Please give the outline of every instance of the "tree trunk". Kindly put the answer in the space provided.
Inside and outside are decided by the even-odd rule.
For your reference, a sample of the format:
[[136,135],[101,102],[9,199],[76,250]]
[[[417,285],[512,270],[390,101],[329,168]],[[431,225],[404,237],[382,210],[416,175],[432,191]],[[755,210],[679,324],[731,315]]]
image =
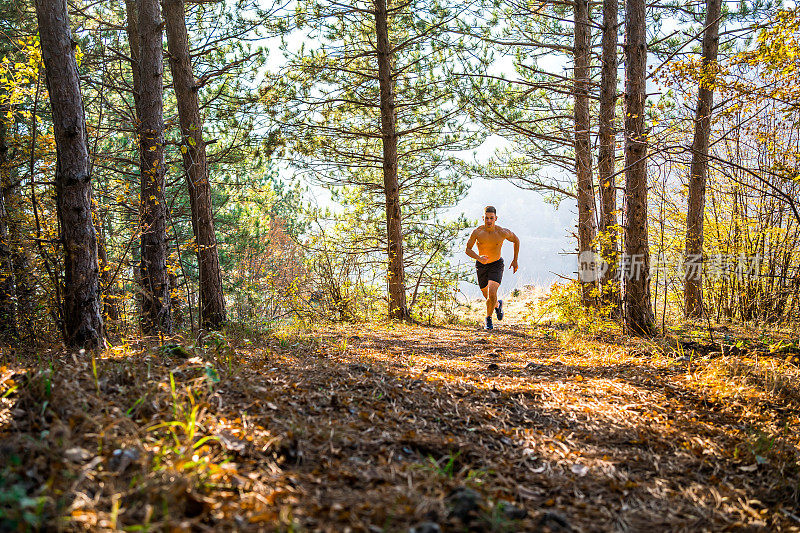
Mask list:
[[598,168],[601,204],[600,209],[601,255],[608,267],[601,279],[603,303],[612,307],[614,314],[618,314],[621,309],[619,285],[617,278],[618,254],[618,239],[616,205],[615,154],[615,112],[617,97],[617,26],[618,0],[603,0],[602,66],[599,111]]
[[[590,84],[590,48],[591,30],[589,18],[589,0],[575,0],[574,11],[574,132],[577,184],[579,256],[580,264],[585,264],[585,255],[593,255],[593,241],[595,237],[594,212],[594,198],[592,178],[592,164],[590,130],[589,88]],[[592,293],[597,286],[596,271],[581,271],[582,302],[587,306],[596,300]]]
[[[126,12],[126,30],[128,37],[131,67],[134,107],[135,116],[134,123],[137,139],[141,139],[141,120],[140,116],[141,102],[140,59],[140,41],[138,23],[138,8],[136,0],[125,0]],[[142,325],[144,324],[145,309],[144,298],[145,290],[141,273],[141,247],[133,252],[132,266],[134,283],[136,287],[135,298],[137,315]],[[139,151],[140,180],[143,173],[144,165],[141,152]],[[140,141],[136,146],[140,146]]]
[[402,231],[398,174],[396,120],[393,81],[391,69],[392,52],[388,37],[387,0],[375,0],[376,32],[380,97],[381,126],[383,145],[383,171],[386,206],[388,255],[389,318],[408,320],[409,314],[406,303]]
[[93,349],[104,346],[96,237],[91,214],[91,182],[85,118],[80,90],[78,73],[69,24],[66,0],[35,0],[42,53],[51,105],[57,157],[55,182],[57,209],[61,230],[61,239],[64,249],[64,320],[65,342],[68,346]]
[[3,187],[3,197],[6,211],[8,215],[7,219],[16,300],[16,322],[19,335],[28,340],[33,340],[36,334],[34,327],[35,307],[34,301],[35,293],[33,282],[33,269],[29,249],[32,243],[24,237],[25,233],[21,220],[25,214],[19,181],[12,178],[8,187]]
[[626,4],[625,61],[626,79],[625,102],[625,130],[626,134],[625,151],[626,176],[625,197],[625,253],[626,267],[625,300],[626,324],[632,333],[642,335],[652,335],[654,318],[651,303],[649,276],[649,249],[647,227],[647,199],[648,185],[646,160],[647,152],[647,134],[644,130],[644,115],[646,95],[646,68],[647,52],[645,22],[645,0],[628,0]]
[[174,91],[176,96],[182,139],[181,151],[188,184],[193,229],[196,241],[199,272],[200,315],[199,322],[201,326],[216,329],[226,320],[226,314],[217,244],[215,233],[205,144],[202,137],[203,123],[200,115],[197,89],[192,71],[183,0],[163,0],[163,8]]
[[167,264],[166,212],[164,168],[163,72],[162,27],[158,0],[137,0],[138,30],[140,50],[139,59],[140,90],[138,111],[140,120],[139,147],[142,167],[140,197],[141,227],[141,269],[144,308],[141,327],[145,333],[163,332],[169,334],[172,330],[171,303]]
[[[140,41],[138,23],[138,9],[136,0],[125,0],[126,10],[126,19],[127,25],[126,30],[128,37],[130,52],[133,87],[134,108],[136,113],[136,121],[142,120],[139,115],[141,106],[140,101],[141,88],[140,71]],[[140,131],[137,124],[136,132]]]
[[102,226],[100,213],[95,211],[95,229],[98,236],[98,252],[102,293],[103,309],[103,316],[108,330],[110,325],[118,323],[119,319],[119,309],[115,292],[112,286],[113,280],[112,268],[108,260],[105,235]]
[[[9,212],[5,202],[5,195],[0,195],[0,340],[9,342],[17,337],[16,316],[14,297],[14,278],[11,242],[9,228]],[[6,139],[5,108],[0,108],[3,117],[0,117],[0,185],[4,191],[9,186],[10,178],[10,164],[8,156],[8,145]]]
[[13,272],[13,285],[15,299],[14,313],[17,332],[19,336],[29,341],[33,340],[35,336],[34,325],[34,295],[32,267],[28,248],[32,245],[25,236],[25,230],[22,226],[22,221],[28,212],[24,204],[22,197],[20,180],[15,178],[12,173],[15,164],[8,155],[7,137],[4,124],[0,124],[0,172],[2,176],[2,201],[5,214],[3,231],[7,230],[10,259],[10,272]]
[[721,0],[707,0],[706,27],[702,44],[702,76],[699,88],[696,112],[694,137],[692,147],[692,160],[688,188],[688,199],[686,225],[685,259],[686,263],[684,297],[686,317],[701,317],[703,312],[702,293],[703,223],[704,217],[706,183],[708,174],[708,158],[714,83],[719,40],[718,32],[721,9]]

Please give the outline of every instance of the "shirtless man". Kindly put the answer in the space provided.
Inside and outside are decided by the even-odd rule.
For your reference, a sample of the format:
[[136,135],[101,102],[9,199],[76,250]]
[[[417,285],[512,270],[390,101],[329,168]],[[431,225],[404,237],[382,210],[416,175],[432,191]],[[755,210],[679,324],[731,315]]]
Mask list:
[[[476,260],[476,268],[479,285],[486,300],[487,315],[485,328],[489,330],[493,329],[492,318],[492,313],[496,312],[498,320],[503,319],[502,300],[497,300],[497,292],[502,279],[504,264],[501,253],[503,243],[506,239],[514,244],[514,257],[509,268],[515,273],[518,269],[517,263],[519,251],[520,241],[512,231],[496,225],[497,216],[495,206],[486,206],[484,217],[484,223],[473,231],[466,245],[466,254]],[[478,253],[474,252],[472,248],[477,241]]]

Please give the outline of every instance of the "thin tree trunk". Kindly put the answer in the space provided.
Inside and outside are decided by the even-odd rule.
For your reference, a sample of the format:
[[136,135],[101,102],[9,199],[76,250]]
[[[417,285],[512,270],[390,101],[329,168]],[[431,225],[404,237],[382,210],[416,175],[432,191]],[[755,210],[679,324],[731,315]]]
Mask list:
[[198,94],[192,70],[187,31],[185,23],[184,0],[163,0],[163,8],[174,91],[176,96],[182,139],[181,151],[188,184],[193,229],[196,241],[199,271],[200,327],[219,328],[226,319],[226,313],[218,251],[214,225],[211,194],[205,145],[202,135],[203,125],[199,109]]
[[626,324],[633,334],[652,335],[654,318],[651,303],[649,276],[649,250],[647,226],[647,193],[648,185],[646,160],[647,150],[647,135],[644,129],[644,114],[646,95],[646,84],[645,80],[647,53],[645,22],[645,0],[627,0],[626,5],[625,60],[626,79],[625,102],[625,131],[626,135],[625,150],[626,178],[625,197],[625,251],[627,266],[625,274],[625,300]]
[[[5,124],[1,124],[0,130],[0,164],[2,175],[2,194],[6,216],[5,220],[7,227],[15,301],[15,321],[19,337],[29,342],[33,341],[35,336],[33,321],[35,312],[34,307],[33,268],[32,270],[29,248],[33,243],[28,237],[29,230],[23,226],[23,222],[31,211],[25,206],[21,190],[21,179],[16,176],[15,170],[22,162],[17,160],[18,149],[11,154],[8,149],[8,134],[5,129]],[[37,101],[35,97],[33,113],[35,113]],[[15,128],[19,127],[21,123],[16,123]],[[13,132],[18,136],[18,131]]]
[[99,213],[96,213],[96,230],[98,237],[98,254],[101,271],[101,281],[104,319],[109,323],[116,324],[119,320],[119,310],[117,302],[117,297],[112,285],[113,279],[111,266],[108,260],[105,235],[101,225]]
[[699,86],[692,151],[692,160],[688,188],[688,199],[686,225],[685,259],[686,263],[684,297],[686,317],[701,317],[703,312],[702,287],[703,224],[704,219],[706,182],[708,174],[708,156],[711,125],[711,111],[713,103],[713,90],[719,41],[719,20],[721,12],[721,0],[707,0],[706,27],[702,44],[702,78]]
[[[586,254],[593,255],[593,242],[595,235],[594,197],[592,178],[592,164],[590,130],[589,88],[590,82],[590,50],[591,28],[589,18],[589,0],[574,0],[574,125],[577,186],[579,257],[583,258]],[[582,302],[587,306],[596,300],[592,293],[597,286],[594,271],[589,272],[581,271]],[[582,258],[581,263],[586,264]]]
[[[5,202],[5,195],[0,193],[0,340],[9,341],[17,337],[16,312],[14,298],[14,278],[11,242],[9,228],[9,212]],[[8,154],[7,134],[6,129],[5,118],[4,116],[0,118],[0,185],[4,191],[9,186],[10,178],[10,164]],[[5,116],[5,109],[0,107],[0,113]]]
[[[13,276],[14,293],[16,298],[15,307],[15,312],[17,331],[19,335],[29,341],[33,340],[35,336],[34,325],[34,305],[33,270],[29,250],[32,243],[28,238],[22,222],[29,212],[24,203],[21,191],[21,181],[12,175],[14,164],[6,157],[6,164],[10,164],[11,168],[3,168],[3,184],[2,189],[3,201],[7,216],[6,218]],[[4,141],[0,140],[0,146]]]
[[140,156],[142,167],[140,197],[141,223],[141,272],[144,304],[142,326],[144,333],[170,333],[172,329],[171,302],[167,264],[166,214],[164,162],[163,83],[162,27],[158,0],[137,0],[138,30],[140,50],[139,67],[141,90],[139,97],[140,141]]
[[35,311],[34,299],[35,293],[33,282],[33,271],[32,262],[28,248],[31,244],[24,237],[24,230],[21,226],[20,218],[23,214],[22,197],[19,190],[20,184],[12,182],[11,187],[4,190],[5,205],[8,213],[8,224],[14,280],[16,301],[16,314],[18,331],[21,336],[30,341],[35,337],[34,323]]
[[[141,120],[139,115],[140,109],[141,82],[140,77],[140,41],[138,23],[138,9],[136,0],[125,0],[126,10],[126,20],[127,24],[126,29],[130,50],[131,66],[133,85],[133,92],[134,106],[137,121]],[[135,130],[139,131],[138,126]]]
[[91,182],[86,125],[68,17],[66,0],[35,0],[42,53],[51,105],[57,157],[55,183],[57,208],[64,251],[64,321],[65,343],[72,347],[96,348],[104,346],[98,270],[97,241],[91,214]]
[[[141,119],[140,115],[141,103],[140,54],[140,41],[138,23],[138,8],[136,0],[125,0],[126,12],[126,30],[128,37],[131,65],[132,85],[133,89],[132,94],[134,102],[134,129],[138,139],[141,139]],[[134,283],[137,289],[135,293],[136,311],[139,318],[140,324],[144,324],[145,309],[144,298],[145,290],[141,273],[141,248],[133,252],[132,266]],[[144,165],[140,149],[139,156],[140,180],[143,173]],[[141,146],[139,141],[137,147]]]
[[615,315],[621,311],[620,288],[617,279],[618,253],[618,238],[616,206],[615,155],[615,113],[617,97],[617,75],[618,63],[617,52],[618,0],[603,0],[602,66],[599,110],[598,171],[600,187],[600,218],[599,222],[602,239],[601,255],[609,268],[602,275],[601,283],[603,290],[603,303],[612,306]]
[[406,303],[402,231],[398,174],[396,120],[393,82],[391,68],[392,52],[388,37],[387,0],[375,0],[377,54],[380,91],[381,126],[383,143],[383,171],[387,226],[388,258],[389,318],[408,320],[409,314]]

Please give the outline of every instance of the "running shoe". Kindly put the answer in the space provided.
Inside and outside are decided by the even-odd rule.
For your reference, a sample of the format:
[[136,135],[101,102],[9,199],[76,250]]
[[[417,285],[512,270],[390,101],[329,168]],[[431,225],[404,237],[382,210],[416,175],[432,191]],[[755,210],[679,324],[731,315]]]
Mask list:
[[498,304],[495,310],[497,317],[498,320],[502,321],[503,319],[503,309],[502,311],[503,306],[503,302],[502,300],[498,300]]
[[486,317],[486,322],[485,329],[487,330],[491,330],[493,329],[492,318],[490,317]]

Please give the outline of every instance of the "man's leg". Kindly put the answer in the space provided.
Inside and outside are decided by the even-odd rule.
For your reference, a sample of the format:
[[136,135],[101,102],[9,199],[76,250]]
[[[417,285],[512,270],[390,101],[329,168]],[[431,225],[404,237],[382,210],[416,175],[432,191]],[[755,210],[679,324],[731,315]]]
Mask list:
[[493,280],[489,280],[487,287],[483,289],[484,295],[486,297],[487,317],[491,317],[497,304],[497,294],[500,284]]

